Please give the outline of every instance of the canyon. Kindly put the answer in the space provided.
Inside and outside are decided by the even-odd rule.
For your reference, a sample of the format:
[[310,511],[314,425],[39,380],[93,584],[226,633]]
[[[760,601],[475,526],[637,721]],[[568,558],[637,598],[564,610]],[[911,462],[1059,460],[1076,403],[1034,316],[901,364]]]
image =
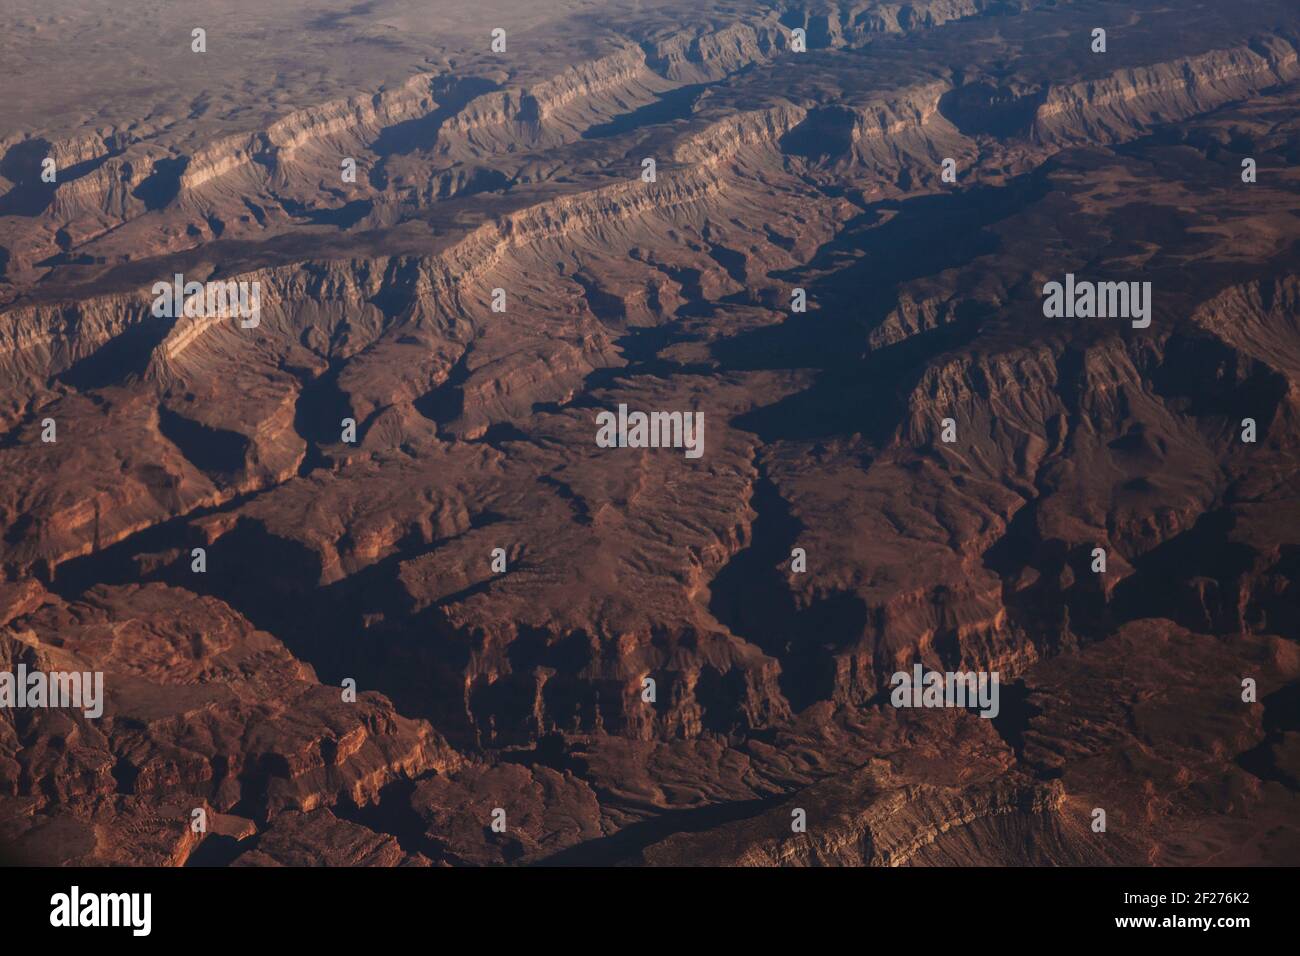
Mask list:
[[[607,866],[1296,865],[1300,848],[1300,9],[1290,0],[1073,0],[444,2],[146,4],[158,16],[93,17],[71,0],[16,0],[0,50],[25,75],[53,76],[0,110],[0,670],[103,673],[103,712],[0,709],[0,859],[38,865]],[[916,669],[1000,675],[998,708],[892,707],[891,676]],[[256,289],[258,321],[154,307],[153,285],[174,279]],[[702,446],[598,441],[603,416],[623,408],[709,423]],[[1045,287],[1069,276],[1143,290],[1130,315],[1044,308]],[[191,51],[190,28],[206,28],[209,53]],[[145,65],[119,70],[110,49]]]

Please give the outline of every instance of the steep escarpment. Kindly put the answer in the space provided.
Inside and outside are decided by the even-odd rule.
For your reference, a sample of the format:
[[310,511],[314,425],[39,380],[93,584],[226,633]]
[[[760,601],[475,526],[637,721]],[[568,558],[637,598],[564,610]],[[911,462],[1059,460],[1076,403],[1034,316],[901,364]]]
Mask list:
[[[1071,820],[1061,785],[1005,782],[953,791],[894,780],[888,764],[882,761],[842,778],[834,778],[793,795],[787,803],[756,818],[719,827],[702,836],[678,835],[647,848],[642,855],[650,865],[680,865],[687,862],[729,866],[881,866],[962,865],[962,861],[995,861],[1002,865],[1082,865],[1112,862],[1114,849],[1089,839],[1083,821]],[[791,820],[800,812],[819,822],[812,834],[792,831]]]
[[1274,85],[1295,81],[1300,75],[1300,62],[1295,45],[1285,37],[1269,37],[1251,45],[1225,49],[1145,68],[1125,70],[1091,82],[1051,87],[1034,113],[1032,136],[1043,143],[1104,142],[1130,138],[1134,129],[1148,128],[1157,117],[1164,122],[1175,121],[1251,95]]

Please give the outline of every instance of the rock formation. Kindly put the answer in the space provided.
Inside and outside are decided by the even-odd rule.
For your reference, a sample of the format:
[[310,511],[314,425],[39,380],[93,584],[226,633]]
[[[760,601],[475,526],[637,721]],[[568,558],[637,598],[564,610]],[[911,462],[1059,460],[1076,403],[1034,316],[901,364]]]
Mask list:
[[[494,24],[467,4],[427,17],[411,2],[277,5],[261,37],[181,8],[121,42],[153,64],[135,80],[76,45],[92,26],[70,0],[20,1],[0,50],[71,74],[65,100],[46,89],[0,110],[0,670],[103,673],[104,710],[0,708],[0,848],[6,859],[43,863],[211,865],[897,865],[1293,864],[1300,860],[1300,12],[1293,3],[818,0],[810,4],[604,3],[593,13],[544,2]],[[894,705],[894,675],[914,668],[1000,675],[999,712]],[[620,409],[703,414],[703,451],[597,444],[597,415]],[[1149,282],[1150,320],[1044,312],[1045,284]],[[174,278],[257,288],[256,316],[157,304]],[[209,53],[191,52],[190,26],[206,26]]]

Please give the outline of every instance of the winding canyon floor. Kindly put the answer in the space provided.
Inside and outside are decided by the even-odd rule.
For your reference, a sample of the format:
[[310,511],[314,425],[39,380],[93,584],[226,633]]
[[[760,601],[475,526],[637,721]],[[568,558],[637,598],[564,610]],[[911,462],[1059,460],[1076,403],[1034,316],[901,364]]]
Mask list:
[[[0,670],[103,672],[105,709],[0,709],[0,854],[25,863],[224,865],[891,865],[1300,864],[1300,9],[1293,0],[944,0],[778,3],[713,0],[274,2],[13,0],[1,24],[0,209]],[[891,706],[890,677],[914,666],[1000,674],[1000,712]],[[600,447],[596,415],[619,408],[703,413],[703,449]],[[1151,319],[1044,317],[1043,286],[1078,279],[1151,284]],[[256,282],[258,322],[156,314],[154,283]]]

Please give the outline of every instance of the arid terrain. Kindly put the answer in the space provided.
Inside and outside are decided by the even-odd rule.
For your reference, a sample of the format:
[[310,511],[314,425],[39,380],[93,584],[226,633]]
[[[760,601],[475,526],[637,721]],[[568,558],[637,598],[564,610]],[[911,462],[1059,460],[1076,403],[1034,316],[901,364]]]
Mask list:
[[[0,361],[0,671],[103,673],[103,709],[0,706],[0,859],[17,863],[115,865],[1300,865],[1300,5],[1293,0],[813,0],[809,3],[724,0],[9,0],[0,19]],[[999,709],[896,706],[890,678],[915,668],[1000,675]],[[701,447],[608,447],[597,439],[601,413],[620,409],[702,414]],[[1079,280],[1149,284],[1149,316],[1049,314],[1045,285]],[[157,283],[256,283],[258,315],[159,313]]]

